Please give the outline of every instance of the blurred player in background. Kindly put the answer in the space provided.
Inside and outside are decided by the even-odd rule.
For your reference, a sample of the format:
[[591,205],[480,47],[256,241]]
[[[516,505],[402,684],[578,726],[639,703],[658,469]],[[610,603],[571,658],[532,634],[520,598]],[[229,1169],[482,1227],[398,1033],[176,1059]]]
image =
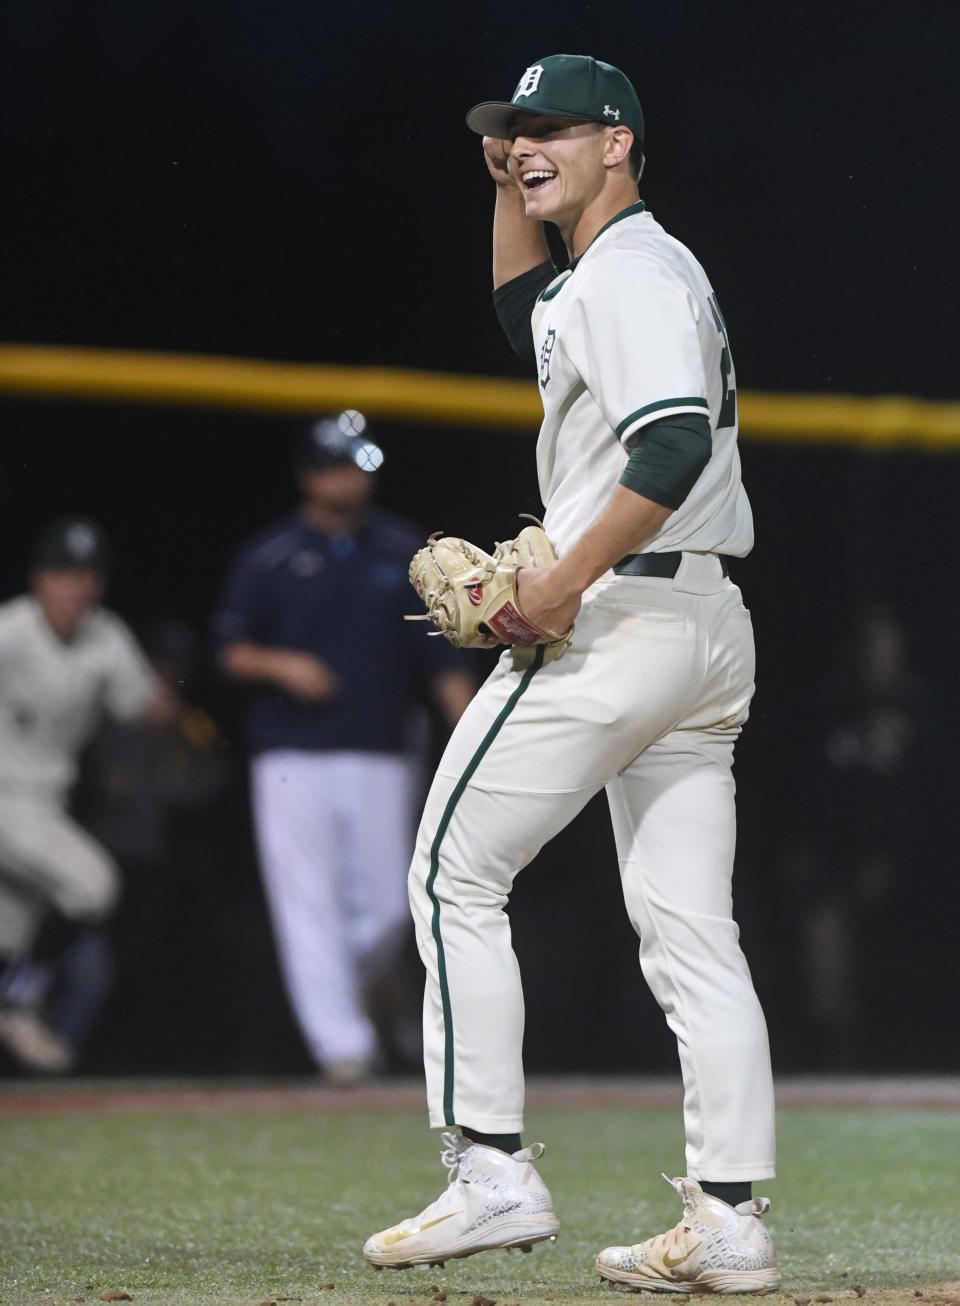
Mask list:
[[370,504],[382,452],[368,436],[363,415],[351,410],[316,422],[301,437],[294,452],[300,507],[243,546],[231,570],[217,623],[222,664],[229,675],[253,688],[246,728],[252,759],[252,798],[260,860],[286,986],[308,1049],[331,1083],[346,1085],[364,1078],[378,1056],[378,1036],[367,1010],[368,989],[393,961],[408,925],[405,879],[411,850],[416,768],[409,755],[411,717],[418,700],[431,695],[450,725],[457,721],[474,693],[474,681],[444,640],[426,640],[401,619],[409,608],[408,563],[421,538],[415,528]]
[[[912,931],[926,938],[926,923],[916,909],[916,884],[934,876],[949,837],[941,814],[950,811],[949,730],[936,694],[912,664],[906,626],[889,606],[873,602],[856,612],[830,672],[820,688],[809,739],[811,754],[795,797],[798,811],[821,811],[822,819],[812,825],[797,818],[793,845],[785,855],[791,872],[786,881],[799,947],[795,977],[800,986],[793,1024],[802,1031],[804,1015],[808,1023],[805,1033],[824,1070],[847,1072],[870,1064],[890,1008],[900,1001],[902,972],[908,965]],[[884,1013],[875,1026],[871,1012]]]
[[142,715],[157,721],[169,718],[171,702],[124,622],[101,606],[110,562],[108,545],[100,526],[84,518],[67,518],[51,523],[37,540],[31,560],[30,593],[0,605],[0,1042],[19,1062],[35,1070],[54,1072],[70,1069],[78,1049],[47,1023],[45,1003],[64,959],[87,955],[100,968],[97,949],[85,949],[93,930],[111,916],[119,896],[119,872],[110,855],[69,815],[68,802],[77,771],[77,757],[105,711],[125,719]]

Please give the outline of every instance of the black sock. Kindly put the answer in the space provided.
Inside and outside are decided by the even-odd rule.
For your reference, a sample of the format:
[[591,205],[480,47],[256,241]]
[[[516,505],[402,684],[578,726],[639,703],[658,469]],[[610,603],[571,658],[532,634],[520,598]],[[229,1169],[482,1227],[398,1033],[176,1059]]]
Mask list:
[[520,1150],[522,1145],[520,1134],[487,1134],[465,1127],[461,1127],[462,1134],[473,1142],[496,1148],[510,1154]]
[[713,1182],[700,1180],[700,1186],[704,1192],[718,1198],[733,1207],[752,1199],[752,1182]]

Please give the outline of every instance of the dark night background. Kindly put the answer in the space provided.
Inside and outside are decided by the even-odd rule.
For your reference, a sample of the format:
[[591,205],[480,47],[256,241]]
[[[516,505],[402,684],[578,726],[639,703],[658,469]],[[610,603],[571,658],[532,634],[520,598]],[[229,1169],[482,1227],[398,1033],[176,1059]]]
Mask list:
[[[7,0],[0,13],[3,175],[3,339],[519,375],[488,301],[491,185],[462,114],[476,100],[508,96],[524,67],[551,51],[586,51],[621,66],[636,83],[648,122],[644,198],[659,220],[698,254],[723,304],[743,389],[956,397],[955,71],[960,29],[955,5],[696,3],[402,6],[386,3],[89,3]],[[736,905],[780,1067],[956,1068],[957,869],[954,669],[959,655],[954,564],[959,457],[753,443],[745,432],[742,459],[757,521],[757,551],[735,571],[755,619],[760,666],[754,716],[738,752],[741,833]],[[228,559],[241,539],[287,507],[290,420],[221,412],[7,399],[3,406],[1,598],[21,587],[31,538],[50,516],[80,510],[104,522],[121,558],[110,603],[135,624],[177,614],[203,632]],[[171,868],[146,973],[129,941],[129,975],[87,1060],[91,1070],[298,1070],[308,1065],[284,1008],[253,865],[239,778],[222,814],[221,857],[199,869]],[[521,878],[512,911],[528,990],[528,1062],[532,1068],[663,1069],[675,1066],[673,1043],[641,983],[603,807],[595,805]],[[537,509],[532,437],[380,422],[376,431],[387,452],[380,500],[424,525],[487,540],[509,534],[516,511]],[[865,603],[883,601],[909,640],[908,757],[872,785],[832,775],[828,739],[840,715],[857,710],[856,665],[842,651]],[[825,1021],[817,1006],[817,911],[839,901],[855,983],[852,1015]],[[237,702],[208,670],[194,692],[232,738]]]

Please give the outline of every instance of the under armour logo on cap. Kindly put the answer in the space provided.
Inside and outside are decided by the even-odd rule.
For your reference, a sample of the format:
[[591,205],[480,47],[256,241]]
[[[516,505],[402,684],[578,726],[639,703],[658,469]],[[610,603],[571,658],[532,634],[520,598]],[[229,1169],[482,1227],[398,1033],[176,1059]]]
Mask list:
[[530,96],[537,91],[544,69],[542,65],[536,64],[527,68],[522,76],[514,93],[513,102],[517,101],[522,96]]
[[613,107],[605,103],[603,111],[604,116],[612,118],[615,121],[619,121],[621,114],[619,109]]

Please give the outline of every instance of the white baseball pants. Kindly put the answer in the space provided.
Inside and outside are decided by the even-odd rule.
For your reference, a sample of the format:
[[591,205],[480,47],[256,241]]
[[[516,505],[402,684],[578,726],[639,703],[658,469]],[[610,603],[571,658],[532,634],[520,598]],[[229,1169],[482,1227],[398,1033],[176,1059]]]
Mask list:
[[[425,1056],[430,1122],[434,1128],[455,1123],[488,1133],[512,1133],[523,1129],[523,995],[505,907],[515,874],[603,788],[608,792],[627,912],[640,938],[642,971],[677,1038],[683,1077],[687,1174],[716,1182],[771,1178],[774,1173],[773,1091],[766,1028],[732,915],[732,878],[735,842],[733,750],[753,692],[754,652],[751,622],[737,587],[723,577],[715,556],[686,554],[675,579],[605,576],[587,592],[570,649],[557,661],[519,671],[508,650],[453,732],[427,800],[408,883],[418,942],[427,973],[424,1018]],[[584,866],[584,892],[596,869]]]
[[0,950],[9,954],[28,949],[50,903],[69,919],[94,923],[108,918],[116,906],[120,890],[120,875],[114,860],[96,840],[72,819],[56,796],[47,792],[11,788],[0,792],[0,942]]
[[389,965],[408,921],[404,881],[410,853],[414,766],[406,757],[346,751],[270,750],[255,757],[252,764],[253,804],[261,866],[281,967],[292,1006],[310,1053],[320,1066],[342,1060],[370,1060],[376,1049],[376,1032],[364,1009],[364,990],[377,967]]

